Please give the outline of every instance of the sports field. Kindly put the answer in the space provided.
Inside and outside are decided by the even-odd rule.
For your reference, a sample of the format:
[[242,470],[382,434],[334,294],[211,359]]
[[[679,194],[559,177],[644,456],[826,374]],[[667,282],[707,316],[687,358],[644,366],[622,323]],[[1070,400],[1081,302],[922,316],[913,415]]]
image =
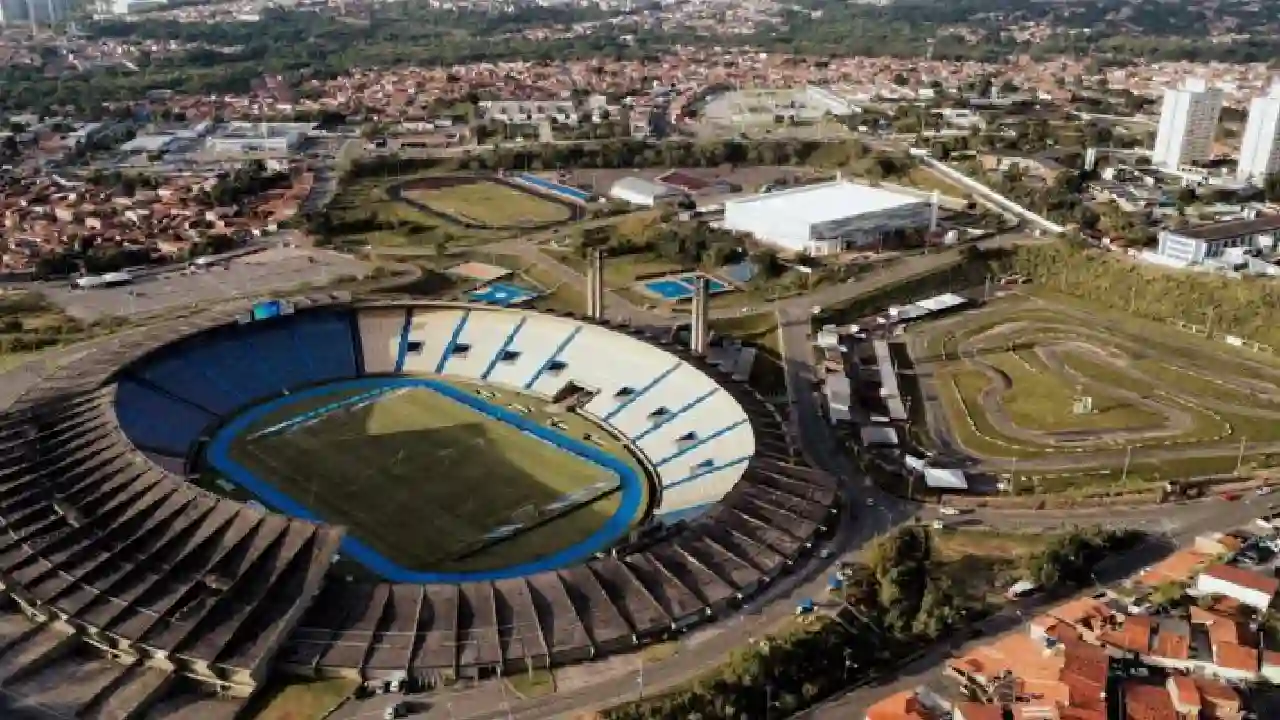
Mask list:
[[403,199],[418,203],[436,212],[457,218],[465,222],[494,227],[509,227],[532,226],[571,220],[571,211],[567,207],[494,182],[478,181],[463,184],[405,189],[402,194]]
[[346,384],[268,409],[235,436],[228,449],[230,462],[287,496],[321,519],[348,527],[349,535],[405,571],[442,573],[489,571],[533,562],[566,550],[616,526],[619,509],[626,507],[620,474],[597,461],[603,456],[643,478],[640,468],[621,445],[584,418],[568,414],[554,415],[558,428],[547,425],[553,419],[536,399],[468,385],[429,386],[410,382],[396,385]]
[[1087,307],[1038,290],[994,300],[984,307],[910,327],[904,388],[913,395],[913,437],[925,449],[954,450],[978,462],[975,467],[1006,475],[1012,472],[1064,490],[1083,484],[1098,486],[1121,478],[1133,482],[1165,480],[1267,466],[1280,446],[1280,359],[1254,353],[1172,327]]

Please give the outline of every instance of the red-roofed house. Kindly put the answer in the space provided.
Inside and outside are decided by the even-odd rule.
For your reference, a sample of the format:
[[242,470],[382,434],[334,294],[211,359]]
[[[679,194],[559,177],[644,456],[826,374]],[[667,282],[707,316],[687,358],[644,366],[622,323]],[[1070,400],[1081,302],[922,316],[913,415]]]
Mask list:
[[1184,675],[1173,675],[1168,680],[1166,684],[1172,702],[1175,709],[1181,717],[1187,720],[1198,720],[1202,706],[1200,692],[1192,678]]
[[1129,683],[1124,688],[1123,692],[1124,702],[1125,720],[1181,720],[1166,688],[1160,686],[1135,683]]
[[971,702],[963,702],[955,704],[953,716],[957,720],[1003,720],[1003,714],[1000,707],[993,705]]
[[1254,648],[1244,646],[1229,642],[1218,642],[1213,645],[1214,659],[1214,665],[1213,674],[1227,679],[1248,680],[1256,678],[1259,674],[1260,664],[1259,651]]
[[1262,612],[1269,608],[1280,585],[1280,581],[1273,575],[1268,575],[1225,564],[1210,566],[1198,576],[1196,586],[1198,594],[1223,595],[1233,598]]

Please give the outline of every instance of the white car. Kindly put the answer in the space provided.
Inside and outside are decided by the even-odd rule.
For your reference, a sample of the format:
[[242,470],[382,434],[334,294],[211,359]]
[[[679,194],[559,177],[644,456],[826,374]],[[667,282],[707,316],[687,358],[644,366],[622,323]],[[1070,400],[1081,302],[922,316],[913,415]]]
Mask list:
[[872,506],[876,505],[874,499],[870,498],[866,499],[866,505],[868,506]]
[[956,516],[960,514],[959,509],[951,506],[942,506],[939,510],[940,514],[948,516]]
[[1260,496],[1266,495],[1270,494],[1273,490],[1273,488],[1269,486],[1263,486],[1256,489],[1255,493]]

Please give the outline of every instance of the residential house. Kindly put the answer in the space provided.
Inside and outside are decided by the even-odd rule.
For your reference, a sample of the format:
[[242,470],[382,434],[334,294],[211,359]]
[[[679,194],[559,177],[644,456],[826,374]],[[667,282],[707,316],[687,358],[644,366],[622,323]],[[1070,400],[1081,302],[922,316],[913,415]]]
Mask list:
[[1197,578],[1196,587],[1197,595],[1222,595],[1235,599],[1260,611],[1265,611],[1270,607],[1280,585],[1280,581],[1273,575],[1267,575],[1235,566],[1223,564],[1218,564],[1205,569]]

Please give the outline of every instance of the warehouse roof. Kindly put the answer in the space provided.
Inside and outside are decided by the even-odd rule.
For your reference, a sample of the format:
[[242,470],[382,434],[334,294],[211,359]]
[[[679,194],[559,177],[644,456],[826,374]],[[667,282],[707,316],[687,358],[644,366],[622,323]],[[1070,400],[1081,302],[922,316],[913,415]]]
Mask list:
[[814,224],[843,219],[854,215],[887,210],[914,205],[928,204],[929,200],[917,197],[844,181],[829,182],[781,190],[727,201],[725,205],[768,205],[771,212],[776,212],[793,220]]
[[1186,238],[1209,241],[1223,240],[1250,236],[1280,230],[1280,214],[1249,219],[1205,224],[1169,232]]
[[671,187],[653,182],[639,177],[629,176],[618,179],[612,184],[610,194],[616,195],[619,191],[643,197],[658,198],[678,194],[677,190]]

